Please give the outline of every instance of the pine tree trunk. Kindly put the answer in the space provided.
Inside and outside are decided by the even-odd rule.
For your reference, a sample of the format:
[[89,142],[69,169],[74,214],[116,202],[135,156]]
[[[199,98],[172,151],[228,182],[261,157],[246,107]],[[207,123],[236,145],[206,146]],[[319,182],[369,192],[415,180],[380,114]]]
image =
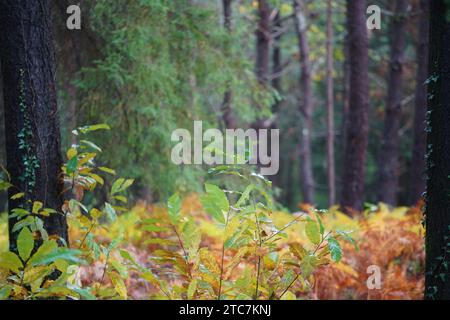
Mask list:
[[334,149],[334,95],[333,66],[334,62],[333,55],[333,14],[332,1],[328,0],[327,3],[327,77],[327,129],[327,157],[328,195],[328,203],[330,207],[336,203],[335,194],[336,194],[335,185],[335,172]]
[[[227,83],[227,89],[224,95],[223,104],[223,120],[226,128],[232,129],[236,128],[236,122],[235,117],[233,113],[232,106],[232,92]],[[223,10],[224,26],[228,33],[232,32],[232,0],[222,0]],[[225,48],[225,53],[229,52],[229,48]]]
[[417,51],[417,73],[416,78],[415,101],[414,132],[414,139],[410,175],[410,183],[409,204],[414,205],[422,196],[425,190],[425,163],[426,141],[425,126],[427,102],[427,87],[426,83],[428,75],[428,62],[429,40],[429,0],[420,0],[420,6],[419,37]]
[[[4,91],[7,168],[11,176],[13,185],[18,188],[11,188],[9,194],[11,196],[20,190],[26,193],[25,198],[18,200],[9,200],[9,209],[28,206],[26,200],[43,202],[45,207],[52,208],[60,212],[63,202],[61,176],[62,155],[60,149],[60,134],[55,82],[55,61],[51,23],[50,4],[49,0],[34,1],[2,0],[0,4],[0,57],[2,68]],[[48,234],[68,240],[66,218],[61,214],[54,214],[44,220]],[[16,234],[11,229],[16,220],[10,219],[10,248],[16,251]]]
[[380,201],[394,206],[397,204],[397,198],[399,183],[399,131],[402,108],[403,88],[403,72],[405,41],[406,25],[407,20],[406,17],[408,5],[408,0],[399,0],[395,2],[395,8],[390,29],[390,40],[391,54],[389,68],[388,93],[386,103],[385,120],[382,144],[378,162],[379,178],[378,188]]
[[427,299],[450,299],[450,274],[448,268],[450,264],[449,244],[450,240],[450,129],[449,121],[450,117],[450,23],[448,19],[450,12],[450,4],[445,0],[432,0],[431,5],[430,26],[430,57],[429,64],[430,68],[429,97],[427,139],[428,152],[427,157],[426,220],[426,275],[425,286]]
[[269,5],[266,0],[258,0],[258,13],[259,19],[257,28],[256,33],[256,74],[257,78],[262,85],[267,85],[269,77],[270,48],[271,29],[270,26],[270,9]]
[[347,10],[349,45],[349,61],[350,81],[349,104],[348,116],[346,122],[346,139],[343,162],[344,167],[342,184],[343,186],[341,204],[344,210],[348,213],[354,210],[361,210],[363,206],[365,173],[365,167],[368,139],[369,84],[368,71],[368,38],[366,24],[366,1],[362,0],[347,0]]
[[312,162],[311,139],[313,124],[313,101],[312,80],[310,56],[310,50],[307,36],[306,19],[304,13],[305,8],[303,0],[294,0],[296,32],[297,32],[300,60],[300,66],[301,70],[300,85],[301,94],[302,98],[300,102],[300,111],[304,119],[304,124],[301,129],[299,151],[300,149],[300,166],[303,200],[303,202],[314,204],[314,183]]

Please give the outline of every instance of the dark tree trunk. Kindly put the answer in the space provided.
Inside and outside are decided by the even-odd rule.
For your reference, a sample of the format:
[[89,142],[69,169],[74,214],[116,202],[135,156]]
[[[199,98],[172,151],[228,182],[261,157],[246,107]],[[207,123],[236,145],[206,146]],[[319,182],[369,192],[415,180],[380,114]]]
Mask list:
[[[227,89],[224,95],[223,106],[223,120],[226,127],[230,129],[236,128],[236,120],[233,113],[232,108],[232,92],[227,84]],[[223,0],[222,2],[223,6],[223,10],[224,26],[228,33],[232,32],[232,0]],[[228,45],[225,49],[227,55],[229,51]]]
[[[274,39],[273,47],[272,62],[272,78],[273,76],[272,83],[272,87],[281,95],[282,91],[281,78],[281,74],[283,70],[282,61],[281,43],[282,33],[282,25],[281,18],[279,10],[275,17],[274,22],[274,26],[272,32],[274,35],[273,39]],[[278,112],[281,101],[277,100],[273,106],[272,110],[275,114]]]
[[[62,185],[60,177],[62,161],[60,146],[60,134],[55,83],[55,61],[51,25],[50,0],[33,1],[4,0],[0,1],[0,57],[2,68],[4,90],[7,167],[12,179],[12,184],[18,188],[10,189],[10,197],[21,189],[26,195],[24,199],[9,202],[9,209],[28,206],[27,200],[43,202],[45,207],[61,211],[63,200],[61,193]],[[55,214],[45,219],[45,227],[49,235],[56,235],[68,241],[66,218],[60,214]],[[12,250],[16,251],[16,235],[11,232],[15,220],[10,219],[10,245]]]
[[[0,73],[0,130],[3,130],[4,126],[4,113],[3,92],[2,82],[1,71]],[[4,134],[0,135],[0,165],[3,166],[6,164],[5,147],[5,139]],[[7,196],[4,192],[0,192],[0,214],[6,210],[7,208],[7,200],[8,202]],[[0,65],[0,71],[1,69],[1,63]]]
[[328,0],[327,3],[327,76],[326,74],[327,82],[327,158],[327,165],[328,187],[328,205],[330,207],[336,203],[335,194],[336,194],[335,187],[335,177],[334,144],[334,95],[333,66],[334,61],[333,56],[333,14],[332,1]]
[[425,286],[427,299],[450,299],[450,273],[448,267],[450,263],[449,245],[450,237],[450,129],[449,121],[450,117],[450,23],[448,19],[450,11],[450,6],[446,0],[432,0],[431,5],[430,26],[430,58],[429,62],[430,72],[427,141],[428,150],[427,157],[426,220],[426,275]]
[[416,78],[415,101],[414,134],[414,139],[413,150],[410,174],[410,183],[409,204],[414,205],[422,196],[425,190],[425,163],[426,141],[425,126],[427,102],[427,87],[426,83],[428,75],[428,62],[429,40],[429,0],[420,0],[420,7],[419,36],[417,50],[417,73]]
[[294,0],[296,30],[298,39],[301,72],[300,83],[301,94],[300,109],[302,115],[304,119],[304,124],[301,129],[299,150],[300,152],[300,167],[303,199],[304,203],[314,204],[314,183],[312,163],[311,138],[313,126],[313,99],[312,78],[309,45],[307,35],[307,30],[305,14],[305,6],[302,0]]
[[348,117],[346,123],[346,140],[343,163],[344,169],[342,185],[344,185],[342,195],[341,204],[344,210],[349,213],[353,210],[361,210],[363,206],[365,173],[365,167],[368,139],[369,84],[368,71],[368,38],[366,24],[366,1],[362,0],[347,0],[347,10],[349,45],[350,90],[349,95],[349,106]]
[[401,117],[403,92],[403,72],[405,41],[406,24],[407,20],[406,17],[408,5],[408,0],[397,0],[395,3],[394,15],[392,19],[390,30],[390,57],[388,87],[388,92],[386,104],[384,130],[378,164],[379,176],[379,181],[378,188],[380,201],[394,206],[397,204],[397,198],[399,182],[399,130]]
[[267,85],[269,77],[270,48],[271,33],[270,22],[270,9],[269,5],[266,0],[258,0],[258,18],[259,16],[258,24],[256,32],[256,74],[257,78],[262,85]]
[[[343,152],[346,148],[346,132],[349,110],[350,78],[350,68],[349,45],[349,37],[347,32],[344,39],[344,49],[343,47],[344,55],[343,69],[342,86],[342,111],[340,129],[340,143],[341,145],[339,149],[341,150],[339,154],[341,163],[345,156]],[[337,190],[339,199],[338,201],[341,203],[344,186],[342,185],[343,177],[343,169],[338,177],[339,180],[337,185],[339,190]]]

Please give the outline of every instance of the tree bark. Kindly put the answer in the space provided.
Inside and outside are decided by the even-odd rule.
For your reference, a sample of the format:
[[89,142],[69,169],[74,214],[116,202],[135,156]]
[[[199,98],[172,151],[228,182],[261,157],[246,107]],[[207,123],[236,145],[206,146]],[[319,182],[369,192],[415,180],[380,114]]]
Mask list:
[[[273,51],[272,58],[272,86],[280,95],[282,91],[281,78],[281,74],[283,70],[282,61],[281,43],[282,33],[282,25],[281,18],[279,10],[278,10],[276,15],[274,19],[274,27],[272,28],[272,32],[274,35]],[[279,111],[279,107],[282,101],[277,100],[273,106],[272,110],[275,114]]]
[[266,0],[258,0],[258,13],[259,19],[257,28],[256,33],[256,75],[259,82],[263,85],[267,85],[269,77],[270,47],[271,34],[270,21],[270,9],[269,5]]
[[305,14],[305,6],[303,0],[294,0],[296,30],[297,34],[300,58],[301,75],[300,80],[300,86],[302,97],[300,104],[300,110],[304,120],[304,124],[301,131],[299,148],[300,152],[301,180],[302,184],[303,202],[313,204],[314,202],[314,183],[312,163],[311,138],[313,126],[313,99],[312,78],[309,45],[307,35],[307,30]]
[[414,139],[411,166],[410,175],[410,183],[409,204],[414,205],[422,196],[425,190],[425,163],[426,141],[425,126],[427,102],[427,85],[428,69],[429,35],[429,0],[420,0],[419,37],[417,48],[417,71],[416,78],[415,101],[414,132]]
[[368,39],[365,13],[367,8],[365,0],[347,0],[347,17],[348,21],[350,84],[348,118],[346,122],[346,140],[343,163],[344,167],[343,172],[343,189],[341,203],[344,210],[349,213],[355,210],[361,210],[363,206],[365,173],[365,167],[368,139],[369,84],[368,71]]
[[[232,129],[236,128],[236,120],[233,113],[232,106],[232,92],[228,83],[227,85],[227,89],[224,95],[223,104],[223,120],[226,128]],[[222,0],[223,9],[224,27],[230,35],[232,31],[232,0]],[[228,54],[229,48],[225,48],[225,53]]]
[[407,20],[406,17],[408,6],[408,0],[397,0],[395,3],[394,15],[392,19],[390,30],[390,46],[391,54],[389,68],[388,93],[386,103],[385,119],[383,137],[378,163],[379,177],[379,181],[378,188],[380,201],[394,206],[397,205],[397,198],[399,182],[399,130],[402,110],[403,86],[403,72],[405,41],[406,25]]
[[426,264],[425,295],[426,299],[450,299],[450,274],[448,268],[450,264],[449,244],[450,238],[450,130],[449,122],[450,116],[450,23],[448,19],[450,12],[450,6],[446,0],[434,0],[430,2],[431,7],[430,24],[430,58],[429,62],[430,72],[428,113],[427,144],[427,174],[426,205]]
[[335,194],[336,194],[335,185],[335,172],[334,149],[334,91],[333,66],[334,62],[333,51],[333,14],[332,1],[328,0],[327,3],[327,77],[327,120],[327,157],[328,195],[328,205],[330,207],[336,203]]
[[[3,0],[0,4],[0,56],[4,89],[7,167],[12,179],[11,183],[17,188],[10,188],[9,197],[20,191],[25,192],[25,198],[18,200],[9,200],[9,209],[29,206],[28,201],[42,201],[45,207],[54,209],[60,212],[63,202],[61,173],[62,157],[60,149],[60,133],[55,82],[55,61],[51,23],[50,0],[33,1]],[[50,234],[68,240],[66,218],[61,214],[54,214],[44,220],[46,230]],[[16,219],[10,219],[10,249],[16,251],[16,234],[11,231]]]

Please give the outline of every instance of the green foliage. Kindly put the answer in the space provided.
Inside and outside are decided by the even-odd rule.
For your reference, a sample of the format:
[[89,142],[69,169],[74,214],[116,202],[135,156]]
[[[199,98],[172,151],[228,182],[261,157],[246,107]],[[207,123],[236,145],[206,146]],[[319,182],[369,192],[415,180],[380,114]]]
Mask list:
[[[94,34],[101,40],[103,56],[91,67],[83,69],[76,82],[83,97],[78,119],[87,123],[106,122],[115,127],[101,143],[105,146],[104,159],[111,167],[119,168],[128,176],[140,179],[135,188],[149,189],[155,199],[166,199],[174,190],[185,191],[201,191],[200,181],[205,172],[196,166],[179,167],[170,161],[170,151],[173,146],[170,137],[172,131],[177,128],[191,128],[194,119],[202,119],[207,126],[218,127],[224,91],[228,88],[233,91],[233,111],[238,119],[248,124],[262,114],[268,117],[274,100],[273,92],[260,87],[253,73],[253,64],[250,59],[243,58],[242,51],[247,45],[244,35],[249,26],[243,22],[235,27],[233,35],[218,26],[216,6],[212,3],[194,4],[186,0],[176,2],[165,0],[131,2],[98,0],[89,10],[88,14]],[[257,111],[253,106],[256,100],[261,108]]]
[[[270,219],[272,202],[269,195],[270,182],[259,175],[252,173],[247,167],[221,166],[210,170],[212,175],[226,175],[238,180],[240,190],[223,189],[208,182],[205,186],[206,193],[199,198],[203,208],[213,219],[221,233],[222,250],[218,252],[208,247],[200,247],[200,233],[195,231],[196,226],[190,217],[179,218],[181,207],[179,198],[176,194],[170,198],[167,204],[168,210],[168,219],[150,219],[143,222],[143,229],[152,233],[153,243],[158,244],[158,248],[154,250],[151,260],[162,268],[169,268],[171,275],[181,284],[170,290],[166,290],[173,285],[169,280],[139,266],[136,268],[144,279],[159,288],[163,297],[170,299],[291,299],[296,297],[291,289],[298,283],[306,284],[305,291],[312,283],[313,272],[319,267],[330,263],[330,259],[338,263],[342,257],[342,250],[338,239],[342,237],[337,231],[327,231],[317,213],[316,220],[305,214],[295,218],[281,229],[277,228]],[[286,235],[284,231],[296,223],[305,223],[305,230],[310,243],[308,245],[298,242],[290,243],[288,251],[284,253],[279,243]],[[171,231],[178,241],[172,242],[163,241],[162,234],[166,237]],[[130,256],[126,258],[136,267]],[[242,269],[236,273],[236,269],[240,264]]]
[[[93,238],[92,233],[98,228],[107,228],[100,221],[104,216],[110,221],[114,221],[118,212],[127,210],[116,203],[126,203],[127,198],[123,195],[135,180],[119,178],[112,184],[108,201],[104,203],[102,211],[96,208],[89,209],[82,202],[86,192],[93,192],[98,185],[104,186],[105,180],[100,175],[100,171],[110,174],[116,174],[114,170],[96,165],[96,156],[100,149],[92,142],[85,140],[82,144],[72,146],[67,152],[67,161],[62,170],[67,188],[65,192],[71,194],[71,199],[67,200],[62,208],[44,208],[43,203],[39,201],[26,201],[30,210],[19,208],[12,209],[9,216],[17,219],[12,231],[18,231],[17,246],[17,253],[9,251],[0,254],[0,299],[12,298],[17,299],[65,298],[80,299],[112,298],[116,297],[126,299],[127,295],[124,279],[128,277],[128,273],[119,260],[111,256],[116,250],[121,239],[117,239],[106,245],[100,244]],[[67,244],[53,235],[48,235],[44,227],[42,218],[54,214],[60,214],[61,209],[66,217],[75,225],[85,232],[83,239],[77,243],[77,249],[70,248]],[[104,273],[102,279],[106,274],[113,284],[114,291],[94,287],[82,288],[78,276],[79,269],[82,265],[99,261],[104,258]],[[93,131],[109,129],[105,124],[79,128],[73,131],[75,135],[83,135]],[[12,196],[17,199],[24,197],[24,192],[20,192]],[[0,180],[1,186],[12,187],[9,183]]]

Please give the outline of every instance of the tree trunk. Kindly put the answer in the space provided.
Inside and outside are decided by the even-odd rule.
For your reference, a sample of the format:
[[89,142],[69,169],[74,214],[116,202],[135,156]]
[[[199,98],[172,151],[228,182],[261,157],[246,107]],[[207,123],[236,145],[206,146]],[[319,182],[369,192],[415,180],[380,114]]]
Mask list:
[[[0,73],[0,130],[3,130],[4,126],[4,113],[3,94],[3,90],[1,72]],[[3,166],[6,164],[5,150],[4,145],[5,147],[5,139],[4,134],[0,135],[0,165]],[[0,192],[0,214],[6,210],[7,208],[7,203],[8,199],[5,193],[4,192]],[[0,64],[0,71],[1,69],[1,62]]]
[[[232,109],[232,92],[230,88],[229,84],[227,84],[227,89],[224,95],[223,106],[223,120],[226,128],[232,129],[236,128],[236,121]],[[232,30],[232,0],[223,0],[222,2],[223,6],[223,10],[224,26],[228,33],[231,34]],[[228,45],[225,49],[225,53],[228,54],[229,50]]]
[[449,244],[450,234],[450,130],[449,122],[450,116],[450,23],[448,19],[450,12],[450,6],[446,0],[434,0],[430,2],[431,7],[430,24],[430,57],[429,64],[430,68],[429,97],[427,139],[428,152],[427,157],[427,170],[426,211],[426,263],[425,298],[430,299],[450,299],[450,274],[448,268],[450,264]]
[[390,30],[390,46],[391,54],[389,68],[388,93],[386,103],[385,120],[382,144],[378,162],[379,178],[378,188],[380,201],[394,206],[397,205],[397,198],[399,182],[399,130],[401,117],[403,92],[403,71],[406,25],[407,20],[406,17],[408,6],[408,0],[396,0],[394,14],[392,20]]
[[343,188],[341,204],[348,214],[354,210],[361,210],[363,206],[365,173],[365,167],[368,139],[369,84],[368,71],[368,39],[365,13],[367,8],[365,0],[347,0],[347,11],[349,43],[350,92],[349,93],[349,105],[348,118],[346,122],[346,140],[343,163],[344,167],[342,184]]
[[300,84],[302,99],[300,103],[300,111],[304,118],[304,124],[301,132],[299,149],[300,153],[301,176],[303,199],[304,203],[314,204],[314,184],[312,162],[311,139],[313,124],[313,101],[312,80],[309,43],[308,43],[305,13],[305,6],[302,0],[294,0],[296,32],[297,32],[300,60],[301,73]]
[[270,8],[266,0],[258,0],[258,13],[259,19],[257,28],[256,33],[256,74],[257,78],[262,85],[267,85],[269,77],[270,46],[271,33],[270,22]]
[[336,194],[335,187],[335,172],[334,149],[334,95],[333,66],[334,62],[333,51],[333,14],[332,1],[328,0],[327,3],[327,77],[327,142],[327,157],[328,195],[328,205],[330,207],[336,203],[335,194]]
[[[60,148],[60,133],[55,84],[55,60],[51,25],[50,0],[33,1],[3,0],[0,5],[0,57],[2,68],[4,90],[7,167],[12,179],[12,184],[17,188],[11,188],[9,194],[11,196],[20,190],[25,192],[25,198],[18,200],[9,200],[9,209],[29,206],[28,201],[42,201],[46,207],[61,211],[63,200],[61,193],[62,189],[62,182],[60,178],[62,159]],[[61,214],[55,214],[45,219],[45,227],[48,233],[68,240],[66,218]],[[16,219],[10,219],[10,249],[16,251],[16,234],[11,231]]]
[[[272,83],[272,87],[281,95],[282,90],[281,81],[281,74],[283,70],[282,63],[281,41],[282,35],[282,25],[281,18],[279,10],[275,17],[274,22],[274,26],[272,32],[274,35],[273,51],[272,58],[272,78],[273,76]],[[279,111],[279,107],[282,101],[277,100],[273,106],[272,110],[275,114]]]
[[416,78],[415,101],[414,134],[414,139],[413,150],[410,174],[410,185],[409,204],[414,205],[422,196],[425,190],[425,176],[424,178],[425,168],[426,136],[425,131],[426,110],[427,102],[427,87],[426,83],[428,74],[429,27],[429,0],[421,0],[420,3],[419,40],[417,48],[417,73]]

